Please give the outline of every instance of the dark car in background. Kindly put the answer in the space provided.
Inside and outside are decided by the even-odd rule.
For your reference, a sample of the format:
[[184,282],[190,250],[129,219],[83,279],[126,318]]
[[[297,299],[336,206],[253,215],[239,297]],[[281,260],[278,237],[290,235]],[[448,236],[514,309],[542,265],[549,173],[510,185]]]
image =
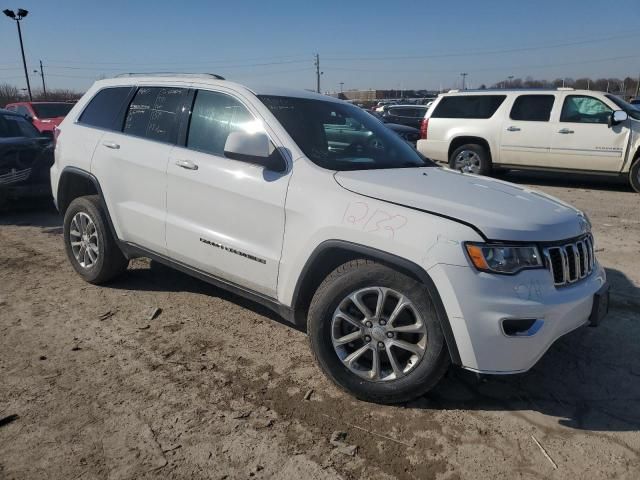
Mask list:
[[53,131],[62,121],[74,105],[74,102],[16,102],[6,105],[6,109],[24,116],[31,120],[33,124],[40,132],[49,131]]
[[405,125],[419,129],[422,121],[429,107],[422,105],[391,105],[387,109],[383,114],[383,117],[387,122],[397,124]]
[[390,123],[385,116],[377,112],[367,111],[372,115],[379,119],[388,128],[392,130],[400,136],[406,141],[415,147],[420,136],[420,130],[416,128],[405,125],[393,123]]
[[0,206],[9,201],[24,197],[43,196],[50,195],[50,183],[49,170],[54,161],[53,150],[53,138],[50,132],[41,133],[35,128],[28,119],[18,113],[0,109]]

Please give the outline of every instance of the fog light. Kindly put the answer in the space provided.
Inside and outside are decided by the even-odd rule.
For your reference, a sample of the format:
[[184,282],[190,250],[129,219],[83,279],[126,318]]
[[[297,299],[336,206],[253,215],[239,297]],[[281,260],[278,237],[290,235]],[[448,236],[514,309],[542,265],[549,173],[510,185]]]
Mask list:
[[543,325],[544,321],[540,319],[504,319],[502,322],[502,330],[506,336],[533,336],[538,332]]

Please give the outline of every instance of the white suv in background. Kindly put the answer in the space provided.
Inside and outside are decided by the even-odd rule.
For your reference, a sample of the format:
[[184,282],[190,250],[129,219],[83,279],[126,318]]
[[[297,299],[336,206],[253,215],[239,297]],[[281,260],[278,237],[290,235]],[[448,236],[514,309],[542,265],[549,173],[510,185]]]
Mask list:
[[640,192],[640,110],[614,95],[601,92],[561,88],[556,90],[499,90],[453,91],[439,96],[427,113],[423,122],[417,148],[424,155],[435,160],[448,163],[451,168],[470,173],[489,175],[494,167],[498,169],[524,169],[603,174],[627,177],[635,190]]
[[266,305],[309,334],[312,352],[323,370],[336,384],[360,398],[381,402],[402,402],[431,390],[451,363],[476,372],[510,374],[530,369],[558,337],[586,323],[597,324],[607,311],[608,287],[603,269],[596,260],[589,221],[583,213],[553,198],[508,183],[442,169],[425,160],[403,140],[362,109],[336,99],[307,92],[274,88],[251,89],[211,75],[133,76],[97,81],[71,111],[59,127],[51,177],[56,206],[64,216],[64,243],[69,260],[82,279],[99,285],[123,274],[131,257],[148,257]]

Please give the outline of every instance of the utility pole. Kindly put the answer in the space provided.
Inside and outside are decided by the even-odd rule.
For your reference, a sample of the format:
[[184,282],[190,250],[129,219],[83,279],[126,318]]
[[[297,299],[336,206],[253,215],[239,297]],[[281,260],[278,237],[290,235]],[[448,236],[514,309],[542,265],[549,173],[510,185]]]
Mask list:
[[465,90],[466,88],[466,78],[468,75],[468,73],[464,72],[460,74],[462,77],[462,90]]
[[640,76],[639,74],[636,87],[635,98],[636,100],[639,99],[640,95]]
[[42,81],[43,93],[45,100],[47,99],[47,93],[46,88],[44,75],[43,71],[43,67],[42,60],[39,61],[40,69],[40,73]]
[[20,22],[23,18],[27,16],[28,11],[23,9],[18,9],[17,13],[8,9],[3,10],[3,12],[6,16],[16,21],[19,37],[21,51],[26,82],[29,96],[29,100],[32,101],[32,95],[30,85],[29,77],[27,69],[26,63],[21,32]]
[[339,85],[340,83],[340,92],[342,95],[343,91],[344,82],[340,82]]
[[316,53],[315,56],[314,66],[316,67],[316,84],[317,82],[316,92],[319,93],[321,92],[320,83],[320,75],[321,77],[320,66],[319,53]]

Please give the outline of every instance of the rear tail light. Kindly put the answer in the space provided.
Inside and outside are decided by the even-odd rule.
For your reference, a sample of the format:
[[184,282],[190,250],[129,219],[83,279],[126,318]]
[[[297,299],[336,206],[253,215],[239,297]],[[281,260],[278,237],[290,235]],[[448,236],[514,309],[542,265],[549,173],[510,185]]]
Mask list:
[[428,118],[424,118],[421,123],[420,130],[420,139],[427,139],[427,135],[429,119]]

